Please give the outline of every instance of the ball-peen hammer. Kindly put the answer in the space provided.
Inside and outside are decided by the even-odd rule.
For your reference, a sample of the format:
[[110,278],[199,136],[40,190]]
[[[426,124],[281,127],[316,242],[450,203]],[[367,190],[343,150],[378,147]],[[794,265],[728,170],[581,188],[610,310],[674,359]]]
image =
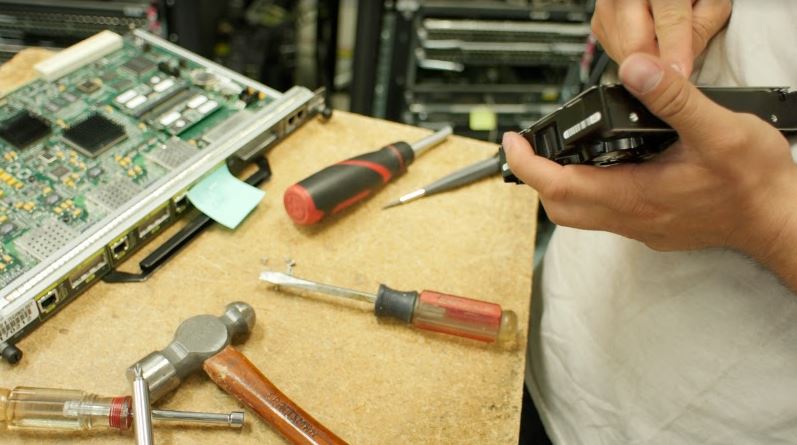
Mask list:
[[189,318],[179,326],[171,343],[162,350],[151,353],[131,366],[127,372],[129,380],[133,375],[133,369],[139,365],[150,390],[150,400],[154,402],[177,387],[185,377],[201,369],[221,388],[251,408],[259,417],[272,425],[292,443],[304,445],[338,445],[346,443],[287,397],[255,367],[256,366],[230,344],[243,341],[247,337],[255,323],[255,312],[251,306],[241,301],[228,304],[222,316],[200,315]]

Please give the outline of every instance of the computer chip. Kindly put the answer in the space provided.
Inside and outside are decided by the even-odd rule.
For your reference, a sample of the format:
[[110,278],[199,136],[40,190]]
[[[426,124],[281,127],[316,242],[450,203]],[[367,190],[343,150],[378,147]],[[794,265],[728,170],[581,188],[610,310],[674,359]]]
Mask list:
[[50,125],[45,120],[27,112],[22,112],[0,124],[0,137],[18,149],[22,149],[27,147],[50,133]]
[[59,166],[55,168],[50,172],[51,176],[58,180],[60,180],[65,176],[71,172],[67,167],[61,166]]
[[90,94],[100,89],[100,84],[92,80],[87,80],[77,85],[77,89],[86,94]]
[[64,131],[63,134],[67,142],[82,153],[92,158],[97,156],[107,149],[126,138],[126,134],[122,126],[99,114],[93,114],[92,116]]
[[113,82],[113,87],[119,91],[122,91],[126,90],[132,86],[133,86],[133,82],[128,79],[118,79]]
[[139,56],[131,59],[122,65],[125,68],[137,75],[141,75],[146,72],[154,68],[156,65],[153,61],[143,56]]
[[39,156],[42,161],[46,164],[49,164],[53,162],[56,158],[56,156],[51,152],[47,151],[43,151]]

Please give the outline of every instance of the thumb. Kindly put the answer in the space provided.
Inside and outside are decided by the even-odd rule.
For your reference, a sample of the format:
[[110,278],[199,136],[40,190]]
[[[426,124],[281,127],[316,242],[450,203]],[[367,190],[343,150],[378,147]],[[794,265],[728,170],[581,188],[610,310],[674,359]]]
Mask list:
[[707,137],[715,136],[720,132],[724,131],[731,119],[733,113],[710,100],[673,67],[665,65],[659,58],[646,54],[636,53],[626,58],[620,67],[619,76],[627,90],[639,99],[650,111],[672,127],[685,142],[700,141]]

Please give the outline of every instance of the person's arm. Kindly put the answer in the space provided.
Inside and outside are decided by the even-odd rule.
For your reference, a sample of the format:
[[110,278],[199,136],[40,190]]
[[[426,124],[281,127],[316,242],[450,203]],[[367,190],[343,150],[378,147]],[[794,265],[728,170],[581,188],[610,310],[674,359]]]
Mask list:
[[747,254],[778,274],[791,289],[797,292],[797,192],[797,165],[793,162],[788,141],[771,125],[750,114],[735,113],[712,102],[673,67],[660,59],[646,54],[633,54],[620,67],[620,77],[627,89],[651,111],[675,129],[680,137],[679,141],[653,159],[640,164],[626,164],[605,168],[583,165],[561,165],[534,154],[526,140],[515,133],[506,133],[503,143],[510,169],[522,180],[536,189],[549,216],[555,223],[579,228],[608,231],[641,241],[655,250],[684,250],[715,246],[729,247]]
[[597,0],[591,24],[592,32],[599,40],[610,57],[618,63],[622,63],[629,54],[641,52],[661,57],[663,61],[669,65],[676,65],[684,75],[689,76],[692,70],[694,59],[702,53],[711,38],[725,26],[731,13],[731,0]]

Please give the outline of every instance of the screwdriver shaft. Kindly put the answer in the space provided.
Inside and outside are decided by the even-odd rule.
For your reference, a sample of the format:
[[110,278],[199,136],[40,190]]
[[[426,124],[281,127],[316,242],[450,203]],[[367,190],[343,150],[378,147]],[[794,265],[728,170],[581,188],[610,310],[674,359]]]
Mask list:
[[182,411],[164,410],[152,409],[152,419],[160,421],[167,421],[180,422],[197,423],[207,425],[219,425],[228,426],[232,428],[239,428],[243,426],[245,416],[243,411],[235,411],[228,413],[213,413]]
[[471,183],[500,172],[500,162],[497,155],[493,156],[465,167],[441,178],[421,188],[401,196],[398,200],[389,203],[383,208],[388,208],[404,204],[423,197],[453,189]]
[[400,198],[385,205],[383,209],[394,207],[400,205],[422,198],[427,195],[427,191],[425,188],[421,188],[414,191],[401,196]]
[[134,371],[133,385],[134,431],[138,445],[152,445],[153,441],[152,422],[151,409],[149,397],[149,388],[146,381],[143,377],[141,367],[137,366]]
[[298,278],[283,273],[270,271],[263,271],[260,275],[260,280],[284,287],[303,289],[326,294],[336,296],[372,303],[376,302],[376,295],[371,293],[329,285],[321,283]]
[[411,148],[415,153],[416,157],[430,148],[438,144],[452,134],[453,130],[451,126],[446,126],[436,132],[422,139],[411,144]]

